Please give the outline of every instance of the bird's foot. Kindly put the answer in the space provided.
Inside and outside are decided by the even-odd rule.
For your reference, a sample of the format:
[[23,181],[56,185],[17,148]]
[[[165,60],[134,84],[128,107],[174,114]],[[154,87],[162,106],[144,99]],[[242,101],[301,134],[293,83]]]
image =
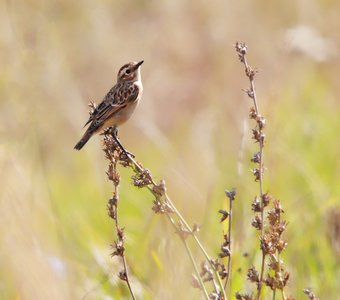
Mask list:
[[111,128],[107,128],[104,132],[104,134],[111,134],[111,135],[114,139],[117,145],[120,149],[122,152],[121,154],[125,155],[127,159],[128,158],[135,158],[135,155],[125,149],[120,142],[118,138],[118,131],[117,127],[109,127]]

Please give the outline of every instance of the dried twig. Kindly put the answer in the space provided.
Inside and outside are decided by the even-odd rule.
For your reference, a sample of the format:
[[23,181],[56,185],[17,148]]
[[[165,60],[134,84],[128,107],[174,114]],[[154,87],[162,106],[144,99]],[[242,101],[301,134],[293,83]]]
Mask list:
[[119,148],[114,148],[110,147],[110,143],[106,137],[104,137],[104,148],[105,156],[109,163],[107,174],[109,180],[113,182],[114,187],[113,196],[109,199],[107,207],[109,217],[113,219],[115,223],[115,228],[117,239],[112,246],[114,250],[111,255],[120,257],[122,261],[123,265],[123,270],[119,272],[118,276],[121,280],[126,282],[132,298],[134,300],[136,299],[130,282],[127,264],[125,254],[125,246],[124,242],[125,238],[124,229],[119,224],[118,210],[119,196],[119,189],[120,177],[117,171],[117,163],[122,150]]
[[[264,129],[266,124],[266,120],[260,113],[255,89],[254,78],[258,71],[252,68],[247,61],[247,47],[245,43],[236,42],[235,47],[236,51],[241,62],[245,68],[245,74],[249,80],[250,86],[245,92],[252,99],[253,107],[251,107],[249,117],[255,121],[255,127],[252,131],[254,140],[259,146],[259,150],[253,156],[251,161],[257,165],[253,170],[255,180],[259,185],[259,195],[255,197],[252,203],[252,209],[254,212],[255,216],[252,222],[253,227],[261,231],[260,236],[260,247],[262,254],[260,272],[258,272],[254,266],[249,269],[247,276],[249,280],[257,285],[257,292],[255,298],[248,295],[249,299],[260,299],[263,285],[270,287],[273,292],[273,298],[275,300],[276,290],[280,290],[282,294],[282,299],[287,299],[284,293],[284,289],[289,278],[289,273],[284,270],[280,255],[287,245],[286,241],[282,239],[282,233],[286,230],[287,222],[282,219],[283,210],[279,201],[263,191],[263,176],[264,172],[263,153],[265,138]],[[265,269],[266,259],[268,266],[268,273],[265,279]],[[273,208],[267,211],[265,210],[271,201]],[[237,294],[242,299],[247,299],[245,295]],[[265,216],[269,222],[265,224]]]
[[134,186],[141,188],[145,187],[155,196],[154,204],[152,208],[155,213],[165,214],[178,235],[184,244],[189,257],[193,265],[199,285],[206,299],[209,299],[209,294],[199,273],[197,265],[190,252],[186,239],[191,236],[203,254],[213,273],[217,288],[212,292],[221,295],[220,299],[226,300],[227,299],[219,273],[217,268],[197,237],[195,233],[198,229],[198,226],[190,226],[175,206],[166,192],[165,180],[162,180],[157,184],[154,180],[149,170],[144,168],[141,163],[137,162],[132,154],[124,153],[116,142],[110,131],[106,131],[104,134],[104,148],[105,154],[108,150],[111,153],[118,153],[118,160],[120,164],[133,170],[135,174],[132,178]]

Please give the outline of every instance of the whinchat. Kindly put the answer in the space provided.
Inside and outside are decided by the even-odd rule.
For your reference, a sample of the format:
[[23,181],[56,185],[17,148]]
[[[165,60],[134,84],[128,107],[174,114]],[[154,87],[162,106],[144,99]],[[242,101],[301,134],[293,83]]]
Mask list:
[[144,61],[143,60],[137,63],[133,62],[127,63],[121,67],[117,75],[117,82],[107,94],[98,106],[93,106],[93,110],[90,114],[90,116],[84,127],[90,123],[90,125],[83,136],[74,148],[80,150],[88,141],[93,135],[111,126],[116,131],[118,126],[125,122],[130,118],[142,96],[143,90],[140,68]]

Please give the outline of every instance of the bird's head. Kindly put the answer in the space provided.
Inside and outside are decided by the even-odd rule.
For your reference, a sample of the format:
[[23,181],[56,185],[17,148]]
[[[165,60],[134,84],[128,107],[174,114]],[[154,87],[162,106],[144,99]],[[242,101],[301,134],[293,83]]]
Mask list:
[[140,67],[143,63],[144,62],[143,60],[139,62],[130,62],[122,66],[119,71],[117,77],[117,82],[128,81],[136,81],[140,79]]

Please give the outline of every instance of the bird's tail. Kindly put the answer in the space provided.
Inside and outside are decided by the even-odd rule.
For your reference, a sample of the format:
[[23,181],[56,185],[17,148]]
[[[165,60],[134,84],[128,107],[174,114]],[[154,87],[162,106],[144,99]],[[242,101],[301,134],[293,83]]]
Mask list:
[[93,134],[91,134],[87,132],[86,132],[79,142],[75,145],[74,149],[79,150],[83,149],[82,148],[88,141],[92,135]]

